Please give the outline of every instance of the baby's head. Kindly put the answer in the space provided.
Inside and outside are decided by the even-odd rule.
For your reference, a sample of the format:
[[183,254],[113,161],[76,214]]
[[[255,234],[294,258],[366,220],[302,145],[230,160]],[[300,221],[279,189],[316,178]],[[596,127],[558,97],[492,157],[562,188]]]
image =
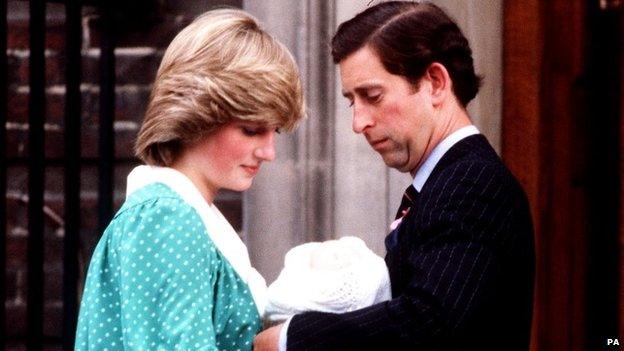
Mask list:
[[316,243],[312,247],[310,254],[310,267],[312,270],[327,271],[334,271],[347,268],[352,264],[359,261],[361,252],[362,251],[360,245],[364,243],[360,239],[353,237],[346,237],[340,240],[330,240],[320,243]]

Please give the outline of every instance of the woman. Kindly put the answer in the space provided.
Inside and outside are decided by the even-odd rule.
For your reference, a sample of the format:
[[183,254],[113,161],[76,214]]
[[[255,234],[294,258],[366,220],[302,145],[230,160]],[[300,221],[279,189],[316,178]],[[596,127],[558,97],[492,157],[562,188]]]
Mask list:
[[148,165],[136,167],[128,177],[126,201],[107,228],[95,250],[90,264],[81,305],[75,349],[127,349],[239,350],[251,349],[253,336],[260,330],[267,284],[250,264],[246,247],[213,203],[219,189],[242,191],[250,186],[262,163],[275,159],[274,136],[278,129],[292,130],[303,116],[304,106],[300,81],[294,61],[285,47],[260,29],[254,19],[240,10],[224,9],[209,12],[201,16],[177,35],[166,51],[156,77],[151,98],[136,144],[136,155]]

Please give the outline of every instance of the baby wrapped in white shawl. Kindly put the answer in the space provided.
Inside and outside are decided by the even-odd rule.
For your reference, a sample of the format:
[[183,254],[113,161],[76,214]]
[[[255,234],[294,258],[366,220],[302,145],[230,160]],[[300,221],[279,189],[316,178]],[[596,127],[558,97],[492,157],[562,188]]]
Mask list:
[[295,314],[307,311],[316,311],[341,313],[355,310],[391,299],[389,276],[384,260],[368,249],[363,241],[356,237],[344,237],[338,240],[330,240],[322,243],[316,242],[302,244],[291,249],[285,256],[284,267],[277,279],[268,287],[268,302],[266,314],[269,324],[283,321]]

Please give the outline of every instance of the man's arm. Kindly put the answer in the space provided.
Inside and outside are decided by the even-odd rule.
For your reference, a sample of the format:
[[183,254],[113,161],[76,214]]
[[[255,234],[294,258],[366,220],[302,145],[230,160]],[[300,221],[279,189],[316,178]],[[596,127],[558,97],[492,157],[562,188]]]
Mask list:
[[[288,351],[309,350],[326,350],[423,349],[434,349],[450,343],[457,345],[461,340],[468,340],[475,345],[492,344],[494,339],[505,334],[505,329],[524,329],[524,315],[517,312],[526,299],[523,295],[530,285],[523,282],[526,277],[516,274],[517,270],[509,268],[530,265],[528,260],[513,253],[520,240],[515,226],[517,191],[509,187],[510,183],[500,178],[499,167],[483,164],[469,166],[450,167],[432,179],[431,191],[422,194],[421,202],[414,215],[417,225],[408,234],[410,239],[403,243],[411,248],[402,260],[409,276],[406,286],[398,290],[398,296],[392,300],[363,309],[343,314],[309,312],[294,316],[288,329]],[[491,336],[488,340],[474,341],[474,336]],[[516,284],[523,291],[511,292]]]

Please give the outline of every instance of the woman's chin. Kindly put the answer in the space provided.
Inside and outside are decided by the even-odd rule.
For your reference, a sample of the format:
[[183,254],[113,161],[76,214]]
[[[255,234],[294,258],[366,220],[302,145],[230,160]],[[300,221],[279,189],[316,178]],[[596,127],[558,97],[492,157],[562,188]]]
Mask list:
[[248,180],[250,181],[241,182],[230,187],[228,187],[228,190],[236,191],[237,192],[241,192],[245,191],[251,187],[252,183],[252,179]]

